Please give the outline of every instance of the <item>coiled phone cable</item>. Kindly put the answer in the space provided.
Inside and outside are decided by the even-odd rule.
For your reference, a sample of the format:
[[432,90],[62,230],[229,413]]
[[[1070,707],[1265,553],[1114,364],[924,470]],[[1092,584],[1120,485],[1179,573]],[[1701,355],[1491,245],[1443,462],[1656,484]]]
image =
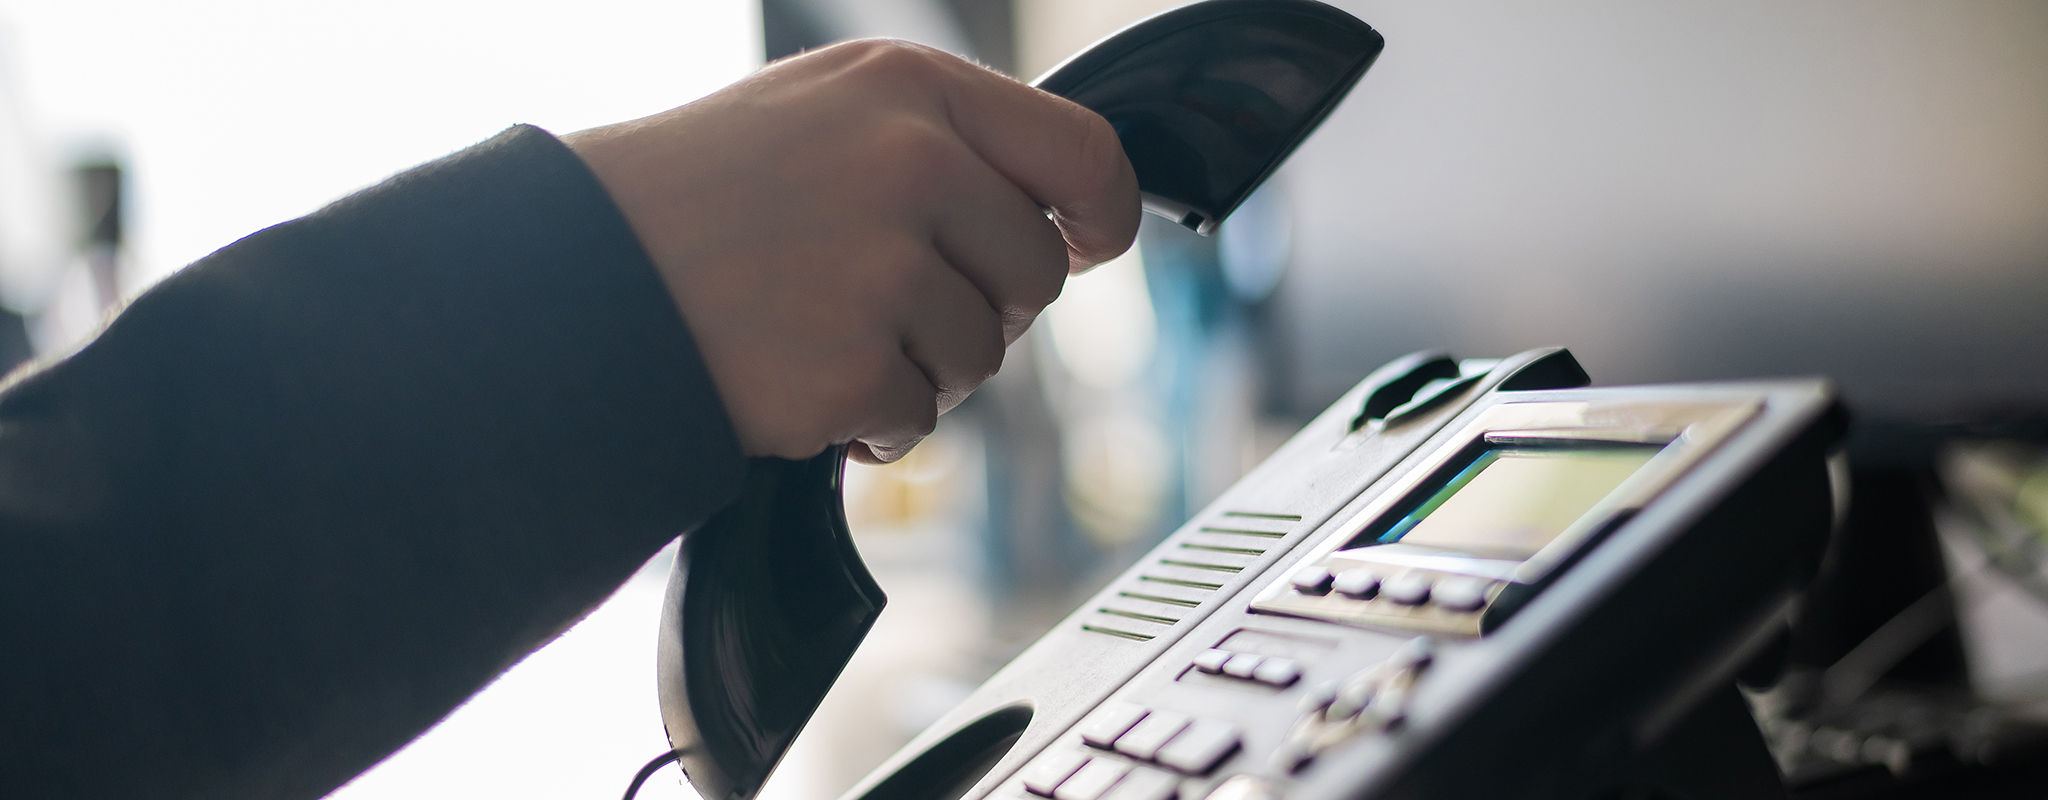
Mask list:
[[679,760],[679,753],[673,750],[669,750],[649,762],[636,773],[624,794],[623,800],[633,800],[644,783],[657,771],[662,767]]

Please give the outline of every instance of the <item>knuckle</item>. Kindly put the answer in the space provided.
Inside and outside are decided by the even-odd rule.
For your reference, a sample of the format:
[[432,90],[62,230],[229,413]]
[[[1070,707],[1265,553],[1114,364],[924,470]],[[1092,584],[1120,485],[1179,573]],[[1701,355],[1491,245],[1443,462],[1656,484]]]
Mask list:
[[875,307],[884,313],[905,312],[910,305],[926,295],[930,277],[924,267],[929,257],[929,245],[906,236],[890,236],[872,246],[866,259],[868,266],[864,279]]
[[932,121],[912,114],[897,114],[876,122],[869,129],[860,158],[867,174],[865,180],[877,192],[900,199],[913,201],[933,195],[949,184],[954,166],[951,158],[954,148],[948,134]]
[[970,391],[996,374],[1001,368],[1006,353],[1004,329],[1000,320],[991,315],[971,352],[969,370],[974,379],[963,389]]
[[1020,249],[1028,252],[1019,253],[1000,291],[1000,297],[991,297],[992,304],[1006,317],[1020,317],[1026,320],[1033,317],[1057,299],[1063,291],[1068,269],[1067,246],[1058,229],[1047,220],[1044,233],[1033,237],[1031,242]]
[[1035,254],[1033,269],[1024,270],[1024,290],[1020,308],[1034,315],[1058,299],[1064,289],[1068,264],[1067,246],[1058,229],[1049,220],[1044,223],[1046,230],[1040,240],[1041,252]]
[[1092,197],[1107,195],[1115,189],[1123,171],[1127,169],[1127,157],[1115,129],[1101,115],[1077,106],[1076,110],[1081,119],[1082,130],[1076,140],[1075,163],[1079,164],[1092,181],[1088,188]]
[[863,39],[848,44],[858,49],[859,56],[856,69],[861,75],[892,83],[924,84],[938,78],[941,67],[934,51],[921,45],[898,39]]
[[936,394],[927,392],[925,401],[918,403],[911,409],[906,428],[915,434],[917,439],[921,439],[933,432],[936,428],[938,413]]

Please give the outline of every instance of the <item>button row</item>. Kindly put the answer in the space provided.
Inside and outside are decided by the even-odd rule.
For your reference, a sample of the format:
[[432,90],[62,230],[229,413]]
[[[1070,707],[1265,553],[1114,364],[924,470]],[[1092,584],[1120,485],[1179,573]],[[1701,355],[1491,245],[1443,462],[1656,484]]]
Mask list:
[[1482,578],[1455,575],[1437,576],[1432,573],[1410,570],[1383,578],[1378,571],[1367,568],[1353,568],[1334,573],[1322,566],[1309,566],[1297,570],[1290,578],[1291,585],[1298,593],[1319,595],[1333,592],[1358,600],[1382,598],[1400,605],[1414,606],[1429,603],[1454,611],[1475,611],[1484,606],[1493,582]]
[[1285,688],[1300,679],[1302,672],[1299,666],[1289,658],[1269,657],[1220,649],[1210,649],[1197,656],[1193,663],[1195,669],[1203,673],[1253,681],[1278,688]]
[[1113,751],[1142,761],[1152,761],[1189,775],[1203,775],[1212,770],[1241,745],[1241,734],[1237,727],[1222,721],[1194,718],[1174,712],[1149,710],[1133,704],[1119,702],[1106,705],[1082,724],[1080,731],[1082,741],[1092,747]]

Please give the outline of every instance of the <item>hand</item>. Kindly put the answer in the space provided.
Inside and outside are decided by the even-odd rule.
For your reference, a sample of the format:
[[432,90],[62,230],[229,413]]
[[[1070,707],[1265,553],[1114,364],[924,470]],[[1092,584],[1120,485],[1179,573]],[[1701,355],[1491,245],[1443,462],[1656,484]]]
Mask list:
[[873,463],[897,459],[932,430],[937,418],[999,369],[1003,354],[1061,289],[1066,276],[1121,254],[1135,238],[1140,210],[1135,176],[1110,125],[1092,111],[941,52],[901,41],[854,41],[781,61],[701,101],[648,118],[573,134],[564,141],[590,165],[642,240],[695,337],[744,449],[750,455],[808,458],[832,443],[853,442],[853,457]]

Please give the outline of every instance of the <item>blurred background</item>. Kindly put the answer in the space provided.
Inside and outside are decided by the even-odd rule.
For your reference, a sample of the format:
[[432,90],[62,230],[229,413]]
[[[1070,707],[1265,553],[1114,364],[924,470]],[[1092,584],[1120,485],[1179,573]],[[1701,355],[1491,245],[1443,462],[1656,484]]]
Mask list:
[[[1412,350],[1441,347],[1474,358],[1563,343],[1602,384],[1801,374],[1834,376],[1860,416],[1853,447],[1862,495],[1903,504],[1876,518],[1925,522],[1867,557],[1896,568],[1890,595],[1857,585],[1840,591],[1846,634],[1806,656],[1822,669],[1957,573],[1975,580],[1943,596],[1941,622],[1895,649],[1922,682],[2016,693],[2048,676],[2048,619],[2034,599],[2048,514],[2042,453],[2048,397],[2048,6],[2029,0],[1763,2],[1337,2],[1385,33],[1389,47],[1355,92],[1281,172],[1211,239],[1150,219],[1133,254],[1076,279],[992,381],[901,464],[850,470],[847,506],[863,554],[892,600],[876,630],[766,792],[774,800],[836,796],[1378,364]],[[1175,4],[1150,0],[425,0],[349,2],[0,0],[0,360],[12,363],[73,348],[123,299],[217,247],[523,121],[561,133],[658,111],[705,94],[772,59],[848,37],[895,36],[925,42],[1028,80],[1108,32]],[[516,668],[421,740],[336,794],[349,800],[475,794],[509,798],[607,795],[665,744],[655,707],[652,652],[666,553],[588,620]],[[692,797],[670,768],[644,796]]]

